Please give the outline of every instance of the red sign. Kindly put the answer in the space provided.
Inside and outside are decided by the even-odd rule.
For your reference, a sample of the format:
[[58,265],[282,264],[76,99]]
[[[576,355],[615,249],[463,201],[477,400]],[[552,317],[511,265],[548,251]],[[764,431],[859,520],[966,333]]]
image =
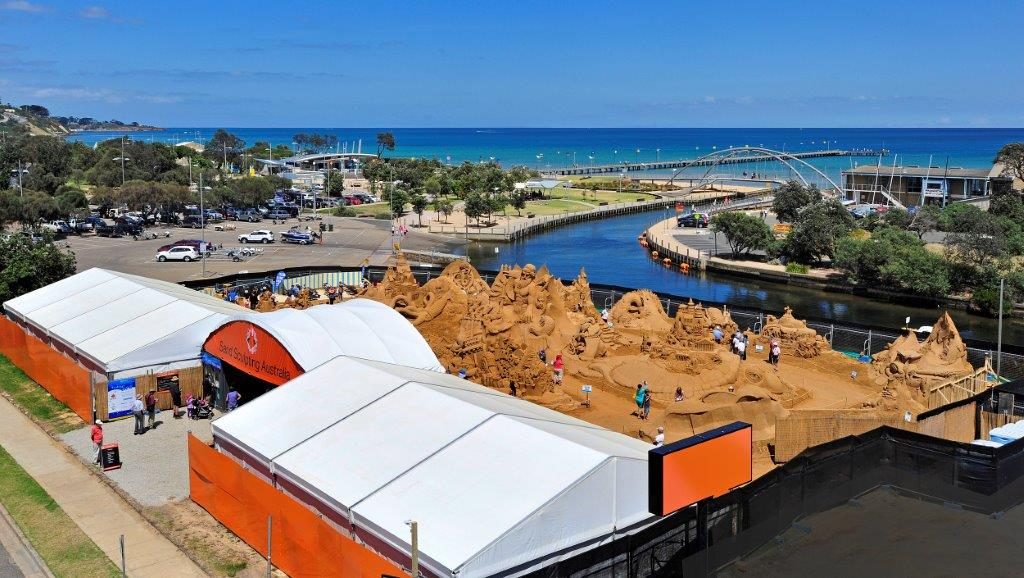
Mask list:
[[248,321],[232,321],[215,330],[207,339],[203,347],[204,351],[220,359],[224,362],[248,374],[273,384],[280,385],[302,374],[303,370],[277,339],[260,327]]
[[682,202],[677,202],[675,205],[675,209],[677,213],[681,213],[685,210],[685,206]]

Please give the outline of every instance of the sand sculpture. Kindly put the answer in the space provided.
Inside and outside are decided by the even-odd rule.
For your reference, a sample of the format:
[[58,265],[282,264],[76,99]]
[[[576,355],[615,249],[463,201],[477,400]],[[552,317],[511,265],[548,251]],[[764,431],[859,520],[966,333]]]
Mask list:
[[886,398],[897,398],[906,393],[919,402],[923,402],[930,387],[975,371],[967,359],[967,350],[949,314],[944,312],[934,325],[931,334],[921,343],[911,329],[887,346],[885,350],[875,355],[871,365],[876,383],[884,388]]
[[[632,398],[638,383],[646,381],[652,394],[656,423],[665,425],[671,441],[740,419],[755,425],[755,439],[772,441],[776,420],[794,409],[868,408],[888,412],[919,411],[921,395],[892,395],[899,391],[922,391],[926,384],[971,371],[961,339],[947,314],[940,319],[929,339],[920,345],[911,334],[889,346],[870,367],[831,349],[828,342],[787,309],[781,317],[768,316],[761,335],[746,331],[749,347],[746,361],[731,351],[728,337],[740,329],[726,310],[690,302],[679,306],[671,317],[656,294],[643,289],[626,293],[609,311],[607,324],[593,302],[585,270],[567,286],[545,268],[504,266],[489,286],[467,261],[454,261],[437,277],[420,286],[404,256],[400,254],[381,282],[361,289],[360,295],[390,305],[413,323],[451,374],[465,370],[469,379],[507,393],[513,383],[520,396],[619,431],[642,429],[652,422],[638,422]],[[580,385],[591,385],[603,402],[581,409]],[[783,354],[778,367],[767,362],[767,344],[773,339],[779,340]],[[561,353],[565,362],[565,380],[556,384],[550,364]],[[303,307],[312,305],[307,293],[277,306]],[[720,327],[726,338],[716,344],[712,331]],[[676,401],[676,389],[682,389],[683,399]]]

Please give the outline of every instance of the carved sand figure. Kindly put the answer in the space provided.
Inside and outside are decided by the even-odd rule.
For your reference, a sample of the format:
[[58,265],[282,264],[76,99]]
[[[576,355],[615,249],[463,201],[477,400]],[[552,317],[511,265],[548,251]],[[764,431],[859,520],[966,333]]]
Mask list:
[[933,326],[932,333],[921,343],[911,330],[887,346],[885,350],[875,355],[871,367],[878,385],[910,394],[919,401],[923,401],[928,388],[953,378],[971,373],[974,369],[967,360],[967,349],[948,313],[943,313]]
[[[761,336],[748,332],[750,350],[745,361],[730,351],[729,337],[739,329],[728,311],[691,302],[679,306],[670,318],[657,295],[647,290],[631,291],[620,298],[609,313],[610,324],[604,323],[591,297],[589,281],[584,271],[567,286],[544,268],[503,266],[490,287],[470,264],[461,261],[450,264],[441,275],[420,286],[401,255],[380,284],[362,291],[362,296],[376,299],[397,309],[416,326],[451,373],[465,369],[469,378],[506,394],[512,382],[524,398],[616,430],[637,433],[632,394],[640,382],[647,381],[653,400],[652,425],[664,420],[668,442],[738,419],[755,425],[755,440],[772,441],[776,420],[792,409],[832,409],[874,407],[887,412],[919,411],[911,400],[886,398],[886,388],[914,385],[970,370],[963,345],[949,320],[940,320],[926,345],[897,343],[879,356],[894,356],[895,362],[876,360],[873,372],[855,359],[831,350],[829,343],[787,308],[781,317],[768,316]],[[770,339],[778,339],[783,349],[779,366],[768,364],[765,349]],[[561,385],[554,384],[550,363],[562,353],[566,371]],[[581,408],[583,384],[592,386],[591,406]],[[712,333],[717,326],[724,335],[723,343],[716,343]],[[676,402],[676,390],[681,388],[685,402]],[[540,360],[539,351],[544,350],[547,362]]]

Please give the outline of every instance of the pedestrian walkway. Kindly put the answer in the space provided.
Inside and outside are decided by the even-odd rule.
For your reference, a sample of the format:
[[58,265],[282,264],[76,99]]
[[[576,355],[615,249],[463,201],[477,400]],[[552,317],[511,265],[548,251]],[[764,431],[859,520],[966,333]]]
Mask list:
[[54,578],[52,574],[21,532],[2,505],[0,508],[0,576],[7,578]]
[[6,398],[0,397],[0,444],[42,487],[119,568],[121,561],[118,536],[125,535],[127,575],[135,578],[176,576],[181,577],[199,577],[207,575],[102,481],[98,479],[75,457],[68,452],[13,406]]

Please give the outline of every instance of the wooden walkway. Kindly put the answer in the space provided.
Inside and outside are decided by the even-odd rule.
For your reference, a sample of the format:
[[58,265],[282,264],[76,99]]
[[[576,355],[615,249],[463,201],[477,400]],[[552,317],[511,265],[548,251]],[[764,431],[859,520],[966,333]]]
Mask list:
[[[601,174],[624,172],[676,169],[724,164],[736,164],[777,160],[774,156],[765,154],[752,154],[746,155],[712,159],[685,159],[660,161],[628,162],[598,165],[566,167],[554,169],[545,173],[562,176]],[[789,153],[785,155],[788,160],[794,158],[803,160],[815,158],[832,157],[870,156],[887,155],[887,150],[858,149],[850,150],[828,149],[824,150]]]

